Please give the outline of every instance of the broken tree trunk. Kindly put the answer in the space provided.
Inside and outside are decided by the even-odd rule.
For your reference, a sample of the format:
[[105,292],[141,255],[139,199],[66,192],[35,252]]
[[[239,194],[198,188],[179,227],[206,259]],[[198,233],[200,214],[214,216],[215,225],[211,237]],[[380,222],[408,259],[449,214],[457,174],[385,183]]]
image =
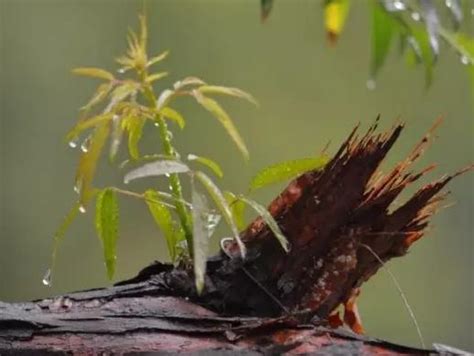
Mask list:
[[[404,255],[412,244],[423,236],[430,217],[446,194],[439,193],[451,179],[471,168],[465,169],[424,186],[401,206],[391,209],[391,205],[403,190],[434,167],[429,167],[419,172],[410,172],[410,166],[423,152],[438,121],[407,158],[386,175],[378,171],[378,167],[401,133],[404,125],[395,125],[388,133],[376,134],[377,122],[362,137],[358,137],[356,128],[323,170],[309,172],[294,180],[270,205],[269,210],[292,245],[290,252],[286,254],[262,219],[258,218],[241,234],[249,252],[245,261],[240,258],[238,246],[232,241],[223,240],[221,253],[209,260],[205,289],[201,295],[196,294],[192,269],[156,263],[144,269],[135,278],[119,283],[114,287],[75,293],[55,298],[20,304],[0,304],[0,354],[52,350],[77,353],[174,351],[187,352],[227,352],[245,351],[250,354],[291,352],[352,353],[376,352],[429,354],[429,350],[421,350],[399,346],[330,328],[346,324],[357,333],[363,332],[355,302],[361,285],[375,273],[389,259]],[[344,308],[343,320],[336,311],[341,304]]]

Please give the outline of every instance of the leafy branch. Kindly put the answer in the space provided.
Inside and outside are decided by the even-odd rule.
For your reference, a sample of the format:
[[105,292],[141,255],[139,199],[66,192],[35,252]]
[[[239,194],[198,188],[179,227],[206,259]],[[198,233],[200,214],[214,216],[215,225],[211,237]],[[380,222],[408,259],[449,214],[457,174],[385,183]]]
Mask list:
[[[220,123],[245,159],[250,157],[245,143],[229,115],[214,97],[227,96],[243,99],[256,105],[256,100],[249,94],[237,88],[211,85],[196,77],[188,77],[176,82],[171,88],[156,92],[155,85],[169,73],[151,70],[168,56],[168,51],[150,58],[147,51],[148,32],[145,17],[140,15],[140,29],[138,33],[129,31],[127,53],[116,60],[121,66],[118,70],[118,76],[101,68],[86,67],[73,69],[74,74],[98,79],[102,81],[87,104],[81,108],[79,120],[66,136],[71,148],[80,146],[81,151],[75,179],[75,190],[80,197],[59,228],[54,238],[51,268],[47,273],[43,282],[47,285],[51,284],[51,271],[54,267],[57,249],[67,230],[79,212],[85,213],[92,200],[96,199],[96,230],[102,244],[108,278],[112,279],[116,268],[116,247],[119,229],[119,196],[130,197],[144,202],[157,226],[163,233],[172,262],[185,268],[192,265],[194,269],[197,289],[199,293],[204,287],[209,240],[222,216],[227,224],[240,249],[241,258],[245,258],[246,249],[239,232],[245,227],[245,204],[254,209],[269,226],[285,251],[289,249],[288,242],[270,213],[263,206],[246,196],[222,191],[212,178],[199,168],[206,168],[219,179],[224,175],[218,163],[209,158],[189,153],[184,160],[173,143],[170,121],[183,130],[186,121],[182,114],[170,106],[180,97],[191,97]],[[93,184],[100,157],[109,141],[109,160],[114,163],[125,136],[127,141],[129,159],[121,163],[120,167],[135,166],[124,175],[124,183],[128,184],[138,179],[156,177],[168,180],[169,192],[160,191],[151,186],[142,193],[113,186],[98,189]],[[277,182],[287,180],[309,171],[322,168],[328,159],[321,157],[285,162],[265,169],[257,175],[250,185],[249,191]],[[157,129],[161,148],[160,153],[142,154],[139,149],[139,143],[145,131],[150,128]],[[183,182],[187,178],[191,187],[191,197],[188,201],[183,192]],[[205,193],[212,200],[214,207],[209,206]]]

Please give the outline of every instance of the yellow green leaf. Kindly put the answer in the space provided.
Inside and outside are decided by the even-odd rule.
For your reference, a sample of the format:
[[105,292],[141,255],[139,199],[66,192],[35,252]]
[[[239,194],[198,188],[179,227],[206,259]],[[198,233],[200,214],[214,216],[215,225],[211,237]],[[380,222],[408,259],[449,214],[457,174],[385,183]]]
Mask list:
[[91,109],[91,108],[105,100],[107,96],[113,87],[113,83],[101,83],[103,84],[99,85],[94,94],[87,104],[86,104],[80,109],[83,111],[87,111]]
[[148,83],[152,83],[163,78],[167,76],[169,74],[166,72],[159,72],[161,73],[156,73],[151,75],[146,78],[146,82]]
[[223,172],[220,166],[214,161],[208,158],[199,156],[193,154],[189,154],[187,158],[188,158],[189,161],[195,161],[200,163],[206,166],[214,172],[218,177],[222,178],[223,176]]
[[224,197],[225,197],[228,203],[232,213],[233,217],[239,231],[242,231],[245,227],[245,203],[241,200],[234,194],[232,192],[226,191],[224,193]]
[[202,172],[198,171],[194,172],[194,176],[199,180],[206,189],[226,221],[231,230],[232,234],[236,241],[240,249],[241,254],[244,259],[247,252],[245,246],[240,238],[239,232],[228,203],[220,189],[217,186],[207,175]]
[[247,100],[257,106],[258,106],[258,102],[254,99],[252,95],[244,91],[237,88],[219,86],[203,85],[197,89],[200,93],[205,94],[214,94],[231,96]]
[[204,108],[210,112],[218,119],[225,129],[240,151],[243,155],[245,159],[249,159],[249,153],[247,148],[243,140],[235,126],[232,120],[229,116],[219,104],[214,100],[206,97],[196,90],[193,90],[193,94],[199,104],[201,104]]
[[103,69],[91,67],[79,67],[81,68],[76,68],[72,70],[72,73],[78,75],[85,76],[102,79],[106,80],[111,81],[115,79],[112,73],[109,72]]
[[76,175],[76,186],[80,187],[81,194],[80,199],[81,204],[85,205],[92,192],[92,183],[95,173],[98,161],[101,153],[110,131],[109,124],[108,122],[103,122],[96,127],[90,138],[90,143],[87,152],[83,152],[80,158]]
[[266,208],[255,201],[246,197],[240,196],[239,199],[254,209],[262,218],[271,230],[279,242],[285,252],[288,252],[290,247],[288,241],[282,232],[277,223],[273,217]]
[[344,27],[347,17],[349,10],[350,4],[350,0],[325,0],[324,11],[325,26],[328,38],[331,43],[335,43],[340,35]]
[[173,109],[169,107],[163,107],[158,113],[160,114],[167,119],[169,119],[176,122],[180,128],[181,129],[183,129],[185,125],[185,121],[183,116],[180,113]]
[[155,222],[163,234],[167,243],[168,251],[170,255],[172,261],[175,262],[176,257],[176,250],[177,244],[180,239],[180,231],[175,225],[171,212],[167,206],[161,203],[159,195],[156,191],[152,190],[147,190],[144,194],[146,203],[153,217]]
[[84,130],[94,127],[107,122],[111,120],[113,116],[110,112],[109,114],[103,114],[79,121],[74,128],[67,133],[66,138],[67,141],[71,141],[76,139]]
[[127,125],[128,135],[128,147],[129,153],[133,160],[137,160],[140,155],[138,147],[138,144],[142,136],[143,128],[145,123],[145,119],[141,117],[129,117]]
[[323,168],[328,163],[328,158],[324,156],[314,158],[306,158],[281,162],[270,166],[263,169],[255,175],[250,184],[250,189],[251,191],[268,185],[285,181],[296,177],[304,173],[309,171]]
[[148,67],[152,65],[162,61],[163,60],[168,56],[169,52],[170,51],[165,51],[159,55],[152,58],[148,61],[147,66]]
[[118,237],[118,225],[119,219],[118,202],[115,190],[111,188],[107,188],[99,192],[96,202],[96,217],[95,224],[98,235],[102,243],[104,256],[104,261],[106,265],[107,273],[109,279],[112,279],[115,272],[116,258],[116,248]]

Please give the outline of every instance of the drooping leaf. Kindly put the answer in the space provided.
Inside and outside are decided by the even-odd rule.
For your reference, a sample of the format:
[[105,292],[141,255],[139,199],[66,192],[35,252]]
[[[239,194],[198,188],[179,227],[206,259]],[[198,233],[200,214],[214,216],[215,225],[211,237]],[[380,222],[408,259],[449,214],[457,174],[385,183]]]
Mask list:
[[202,172],[198,171],[199,172],[194,172],[194,176],[201,182],[206,189],[226,221],[231,230],[232,234],[236,241],[240,249],[241,254],[244,259],[247,252],[245,246],[240,238],[239,232],[235,222],[230,208],[228,203],[220,189],[216,185],[207,175]]
[[166,240],[169,254],[173,263],[175,262],[177,256],[176,253],[177,244],[180,240],[179,233],[180,230],[176,228],[171,212],[167,206],[160,201],[160,197],[156,191],[152,190],[147,190],[144,194],[146,203],[153,217],[155,222],[162,232]]
[[290,247],[288,241],[282,232],[277,223],[273,217],[266,208],[255,201],[246,197],[240,196],[239,199],[254,209],[262,218],[271,230],[281,245],[285,252],[288,252]]
[[251,191],[268,185],[285,181],[296,177],[304,173],[309,171],[323,168],[327,163],[329,159],[325,156],[314,158],[306,158],[287,161],[275,164],[265,168],[256,174],[252,180],[249,187]]
[[121,117],[115,114],[112,118],[112,127],[111,140],[109,154],[109,159],[112,163],[114,161],[120,146],[122,140],[123,134],[123,127],[121,123]]
[[67,133],[66,138],[67,141],[71,141],[76,139],[84,130],[103,124],[111,120],[113,116],[110,112],[106,114],[103,114],[92,117],[93,118],[84,119],[78,122],[74,128]]
[[127,125],[128,133],[128,147],[129,153],[133,160],[137,160],[140,156],[138,146],[139,140],[141,139],[144,125],[145,123],[145,119],[141,117],[130,117],[129,121]]
[[169,155],[159,154],[151,154],[149,155],[143,155],[138,157],[138,159],[131,159],[133,160],[127,159],[120,163],[119,168],[121,169],[125,167],[132,162],[136,164],[142,162],[146,161],[167,160],[172,160],[175,158]]
[[372,8],[372,55],[371,74],[374,78],[378,71],[383,64],[389,51],[395,28],[395,24],[391,16],[386,11],[378,1],[373,1]]
[[438,34],[440,25],[437,10],[435,4],[433,0],[420,0],[421,7],[423,15],[425,21],[426,29],[429,39],[430,46],[433,52],[435,59],[439,54],[439,43]]
[[344,27],[349,10],[350,6],[350,0],[325,0],[324,8],[324,12],[325,26],[328,39],[331,44],[335,43],[340,35]]
[[167,89],[163,91],[158,98],[156,104],[156,111],[160,112],[164,107],[168,105],[172,98],[175,93],[175,91],[173,90]]
[[148,61],[147,66],[148,67],[152,66],[152,65],[160,62],[166,58],[169,54],[169,51],[166,51],[152,58]]
[[159,72],[161,73],[156,73],[147,77],[146,82],[148,83],[152,83],[163,78],[167,76],[169,74],[166,72]]
[[426,87],[430,86],[432,82],[434,63],[435,65],[435,57],[431,48],[429,36],[424,28],[415,25],[411,28],[411,32],[412,38],[416,44],[414,48],[415,52],[420,58],[423,64],[425,71],[425,79]]
[[245,227],[245,203],[239,199],[236,195],[231,192],[225,190],[224,195],[228,203],[230,208],[236,224],[239,231],[242,231]]
[[205,85],[206,83],[202,80],[200,78],[194,77],[187,77],[174,83],[173,86],[174,90],[178,91],[188,86],[196,86]]
[[163,107],[159,112],[162,116],[168,119],[175,121],[181,129],[183,129],[185,125],[185,121],[183,117],[180,113],[175,110],[170,108],[171,107]]
[[209,235],[207,229],[207,216],[209,209],[205,197],[199,193],[193,179],[191,179],[191,191],[193,210],[192,208],[193,231],[193,258],[195,278],[196,288],[199,295],[204,287],[209,240]]
[[211,94],[224,95],[231,96],[247,100],[257,106],[258,106],[258,102],[254,99],[252,95],[244,91],[237,88],[229,87],[218,86],[206,85],[202,85],[197,90],[202,94]]
[[264,22],[269,16],[273,6],[273,0],[261,0],[261,21]]
[[140,84],[133,81],[125,81],[124,83],[116,87],[111,94],[111,104],[112,106],[124,100],[129,96],[137,92],[140,86]]
[[98,87],[92,97],[88,102],[88,103],[81,107],[81,111],[87,111],[89,110],[106,99],[107,95],[109,94],[112,89],[114,85],[113,83],[103,83],[98,86]]
[[247,148],[243,140],[228,114],[224,110],[215,100],[206,97],[196,90],[193,90],[193,95],[199,104],[201,105],[215,116],[220,122],[224,127],[229,135],[237,146],[246,160],[249,158],[249,153]]
[[140,178],[148,177],[153,176],[159,176],[168,174],[189,172],[189,167],[183,163],[178,161],[170,160],[158,160],[158,161],[147,163],[131,171],[125,175],[124,179],[124,183],[127,184],[131,181]]
[[106,80],[111,81],[115,79],[112,73],[109,72],[103,69],[91,67],[79,67],[81,68],[76,68],[72,70],[72,73],[78,75],[85,76],[102,79]]
[[112,188],[107,188],[98,193],[96,204],[96,229],[103,246],[104,260],[106,265],[108,278],[112,279],[115,272],[116,258],[116,248],[118,236],[118,225],[119,219],[118,202],[116,193]]
[[189,154],[186,158],[190,161],[195,161],[200,163],[206,166],[214,172],[218,177],[222,178],[223,176],[223,172],[221,168],[218,163],[210,159],[205,157],[199,156],[193,154]]
[[81,193],[80,200],[81,204],[85,205],[92,192],[92,183],[95,173],[99,157],[101,153],[110,131],[109,124],[108,122],[101,122],[94,130],[90,138],[89,146],[87,152],[83,152],[80,158],[76,175],[75,185],[81,187],[80,192]]

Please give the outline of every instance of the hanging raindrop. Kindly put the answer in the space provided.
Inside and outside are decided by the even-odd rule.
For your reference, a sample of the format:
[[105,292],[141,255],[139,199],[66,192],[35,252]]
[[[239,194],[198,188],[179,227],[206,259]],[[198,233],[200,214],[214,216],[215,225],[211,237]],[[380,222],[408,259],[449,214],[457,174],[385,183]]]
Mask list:
[[84,213],[82,214],[86,213],[86,208],[82,205],[80,205],[79,208],[79,212]]
[[367,89],[372,91],[376,89],[376,81],[373,79],[369,79],[368,81],[367,79],[366,85]]
[[45,273],[43,278],[42,281],[43,285],[50,287],[52,286],[52,274],[51,269],[48,269]]
[[462,55],[460,59],[462,64],[465,65],[469,65],[470,63],[470,62],[469,58],[465,55]]
[[76,142],[78,141],[72,140],[68,142],[69,147],[74,148],[76,148],[78,143]]
[[419,13],[417,12],[412,12],[411,14],[411,18],[415,21],[420,21],[421,17]]
[[121,68],[117,70],[118,73],[123,74],[127,71],[126,70],[125,68]]

